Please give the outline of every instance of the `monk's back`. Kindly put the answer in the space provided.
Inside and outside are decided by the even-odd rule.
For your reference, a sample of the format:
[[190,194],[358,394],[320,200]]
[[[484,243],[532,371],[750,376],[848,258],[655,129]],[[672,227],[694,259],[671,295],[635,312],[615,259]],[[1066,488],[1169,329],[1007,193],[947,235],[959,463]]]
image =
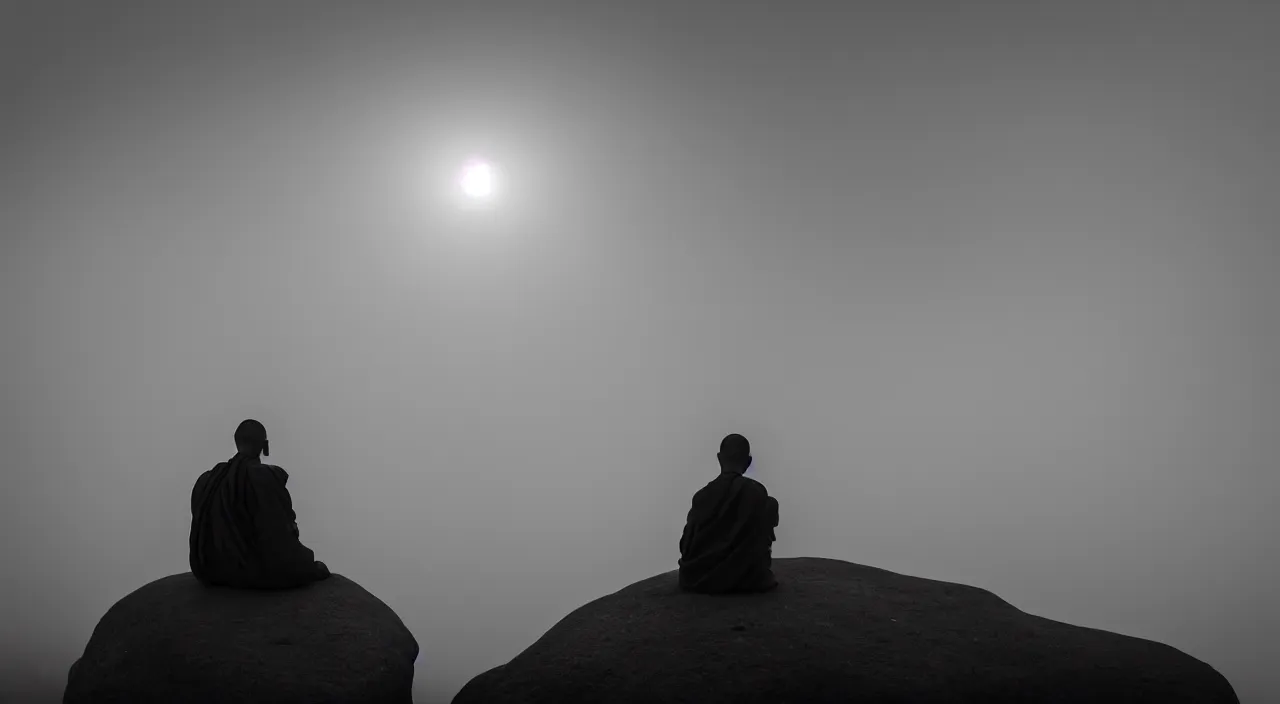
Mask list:
[[190,541],[190,563],[193,574],[201,581],[210,585],[260,589],[290,588],[314,581],[318,572],[313,552],[299,542],[296,531],[296,519],[286,485],[288,475],[282,468],[258,463],[236,463],[221,463],[199,477],[192,492],[192,529]]
[[771,548],[778,519],[778,505],[760,482],[733,472],[724,472],[695,494],[681,541],[679,580],[682,587],[692,591],[715,593],[768,590],[776,585],[771,569]]

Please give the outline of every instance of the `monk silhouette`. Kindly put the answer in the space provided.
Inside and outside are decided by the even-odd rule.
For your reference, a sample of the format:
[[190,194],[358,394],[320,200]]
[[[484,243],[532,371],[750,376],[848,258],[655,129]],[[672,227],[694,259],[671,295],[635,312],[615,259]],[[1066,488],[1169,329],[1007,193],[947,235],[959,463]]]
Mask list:
[[289,476],[282,468],[261,463],[260,455],[271,455],[265,428],[260,422],[251,419],[243,421],[235,432],[237,455],[201,475],[195,484],[191,499],[190,566],[195,577],[205,585],[253,589],[288,589],[326,578],[331,574],[324,563],[314,560],[314,553],[300,542],[296,517],[286,485]]
[[679,585],[687,591],[716,594],[767,591],[778,586],[771,570],[771,549],[779,519],[777,500],[769,496],[764,486],[754,479],[742,475],[752,463],[749,443],[743,435],[731,434],[723,439],[718,456],[721,468],[719,476],[695,494],[680,543]]

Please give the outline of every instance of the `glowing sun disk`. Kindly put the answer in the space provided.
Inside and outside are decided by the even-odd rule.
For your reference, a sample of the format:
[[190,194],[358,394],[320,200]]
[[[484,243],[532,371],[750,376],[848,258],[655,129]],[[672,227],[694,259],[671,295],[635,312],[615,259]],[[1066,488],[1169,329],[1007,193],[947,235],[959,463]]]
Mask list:
[[486,200],[494,194],[496,178],[493,167],[488,163],[481,161],[473,161],[466,164],[463,168],[459,181],[460,186],[464,195],[473,200]]

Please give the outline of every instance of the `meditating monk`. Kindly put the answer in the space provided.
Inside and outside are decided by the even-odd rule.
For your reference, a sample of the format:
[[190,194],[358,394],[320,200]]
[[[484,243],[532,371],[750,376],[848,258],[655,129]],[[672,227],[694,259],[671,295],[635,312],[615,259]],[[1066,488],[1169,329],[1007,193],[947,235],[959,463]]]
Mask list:
[[237,455],[202,474],[196,482],[191,498],[190,566],[195,577],[206,585],[253,589],[288,589],[326,578],[331,574],[324,563],[315,560],[313,551],[301,543],[290,495],[286,487],[288,475],[282,468],[261,463],[260,455],[270,456],[265,426],[251,419],[243,421],[235,432]]
[[724,438],[717,456],[721,466],[721,474],[695,494],[680,543],[679,584],[685,590],[704,593],[758,592],[772,589],[778,585],[771,571],[771,549],[779,519],[777,500],[769,496],[764,486],[754,479],[742,475],[752,463],[749,442],[740,434],[731,434]]

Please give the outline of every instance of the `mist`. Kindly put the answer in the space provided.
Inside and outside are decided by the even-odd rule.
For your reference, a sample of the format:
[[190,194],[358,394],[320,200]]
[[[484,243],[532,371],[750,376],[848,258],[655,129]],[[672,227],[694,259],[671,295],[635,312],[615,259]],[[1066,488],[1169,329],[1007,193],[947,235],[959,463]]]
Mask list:
[[[472,677],[515,656],[575,607],[675,566],[689,497],[715,475],[718,441],[732,431],[751,439],[757,477],[782,506],[774,557],[822,556],[986,588],[1029,614],[1167,643],[1219,669],[1247,704],[1280,700],[1277,431],[1280,413],[1280,226],[1276,8],[1218,0],[1211,3],[894,3],[601,7],[610,4],[494,6],[8,2],[0,7],[0,373],[4,382],[0,700],[59,702],[68,670],[106,609],[145,582],[187,570],[190,489],[199,474],[235,454],[232,431],[246,417],[266,424],[274,463],[286,468],[304,544],[395,609],[418,640],[415,701],[446,702]],[[453,171],[473,153],[502,165],[503,198],[481,213],[455,207]]]

